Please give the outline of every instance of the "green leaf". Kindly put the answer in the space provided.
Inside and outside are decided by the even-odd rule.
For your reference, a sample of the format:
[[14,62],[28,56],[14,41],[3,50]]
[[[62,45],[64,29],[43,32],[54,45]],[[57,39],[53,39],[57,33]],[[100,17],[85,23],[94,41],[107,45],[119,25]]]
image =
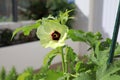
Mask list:
[[13,67],[8,74],[5,79],[6,80],[16,80],[18,75],[16,71],[15,67]]
[[120,45],[118,45],[116,49],[115,50],[114,56],[115,55],[117,55],[115,56],[120,55]]
[[27,68],[23,73],[18,76],[17,80],[33,80],[33,72],[32,68]]
[[47,74],[48,68],[44,67],[41,67],[39,71],[33,75],[33,79],[31,80],[45,80]]
[[120,80],[120,75],[111,75],[113,76],[109,76],[101,80]]
[[97,40],[99,40],[103,39],[102,36],[103,35],[99,32],[96,32],[95,35]]
[[100,46],[99,46],[101,51],[106,50],[110,48],[111,42],[112,40],[108,38],[106,40],[101,42]]
[[86,39],[86,43],[91,47],[94,49],[95,49],[96,44],[99,40],[98,36],[99,37],[100,36],[95,34],[97,33],[94,34],[93,32],[86,32],[84,35]]
[[[102,66],[99,66],[99,69],[98,69],[96,74],[97,80],[104,80],[108,77],[111,76],[116,75],[117,72],[120,71],[120,61],[115,61],[115,62],[111,64],[108,66],[107,67],[107,63]],[[108,78],[108,80],[109,80],[109,79]],[[111,80],[111,79],[110,78],[110,80]]]
[[22,31],[24,34],[25,35],[29,35],[32,30],[38,28],[40,25],[40,23],[36,23],[34,24],[30,24],[32,25],[25,26],[18,28],[14,31],[11,39],[13,39],[13,38],[18,32]]
[[101,42],[99,41],[97,41],[95,45],[94,50],[90,55],[90,57],[89,57],[92,61],[93,62],[97,65],[101,66],[106,64],[108,59],[109,50],[108,49],[106,50],[101,51],[100,48]]
[[[25,72],[20,75],[19,76],[17,79],[18,80],[28,80],[28,79],[30,75],[30,73],[29,72]],[[31,80],[30,78],[29,80]]]
[[116,73],[118,71],[120,71],[120,60],[116,60],[118,61],[113,61],[115,62],[111,64],[107,70],[107,72],[106,73],[110,75]]
[[64,12],[60,12],[58,19],[59,20],[61,24],[67,24],[65,23],[69,20],[68,19],[72,18],[68,16],[70,15],[69,14],[72,10],[67,11],[66,9],[66,12],[62,13]]
[[87,73],[80,73],[79,77],[78,77],[72,80],[94,80],[96,79],[92,79],[91,76]]
[[95,36],[93,32],[87,32],[83,35],[86,37],[87,41],[92,42],[95,40]]
[[70,29],[68,33],[69,39],[70,37],[73,41],[77,41],[86,42],[86,39],[84,35],[85,32],[84,32],[80,30],[75,30],[71,29],[71,31]]
[[70,38],[74,41],[79,41],[87,43],[90,47],[94,49],[97,42],[101,40],[101,34],[98,32],[94,34],[93,32],[85,32],[81,30],[71,30],[73,29],[69,30],[68,34],[69,38]]
[[106,65],[107,61],[108,61],[109,51],[108,49],[103,51],[100,51],[100,47],[99,47],[101,42],[99,41],[98,41],[95,46],[95,52],[94,50],[95,54],[94,52],[94,58],[95,56],[97,60],[95,61],[97,61],[97,65],[102,66],[102,65]]
[[63,74],[62,72],[57,72],[53,70],[48,70],[45,80],[57,80],[64,75]]
[[74,62],[78,60],[78,56],[77,55],[73,50],[72,48],[67,46],[66,49],[67,59],[70,63],[71,61]]
[[48,66],[49,67],[52,61],[56,55],[60,54],[59,50],[59,46],[58,48],[54,49],[47,54],[44,58],[43,64],[45,65],[43,66]]
[[2,69],[0,71],[0,80],[5,80],[6,74],[5,68],[3,66]]
[[81,67],[81,64],[84,62],[80,61],[76,63],[75,68],[76,73],[78,73]]
[[77,55],[73,50],[71,47],[66,46],[65,49],[66,53],[65,51],[66,55],[65,53],[66,60],[66,64],[70,65],[69,66],[69,71],[74,72],[74,66],[78,60],[79,60]]

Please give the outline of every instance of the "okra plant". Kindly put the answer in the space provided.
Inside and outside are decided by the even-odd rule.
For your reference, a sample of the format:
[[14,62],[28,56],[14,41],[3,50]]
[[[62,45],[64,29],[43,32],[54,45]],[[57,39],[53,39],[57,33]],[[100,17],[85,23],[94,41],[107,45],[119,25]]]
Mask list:
[[[22,31],[24,34],[25,35],[29,35],[30,31],[33,29],[37,29],[36,35],[40,40],[40,44],[45,48],[51,47],[52,49],[45,57],[43,61],[43,65],[38,73],[34,73],[34,71],[30,69],[27,70],[17,76],[16,80],[120,80],[120,60],[118,59],[114,59],[113,63],[109,64],[110,65],[107,64],[109,56],[109,52],[111,43],[111,39],[107,38],[108,39],[103,39],[101,33],[99,32],[94,33],[92,32],[86,32],[81,30],[69,29],[69,28],[66,24],[69,19],[73,19],[73,17],[69,16],[69,13],[72,11],[68,11],[64,12],[60,12],[59,16],[54,17],[50,15],[50,16],[41,19],[36,21],[34,24],[26,26],[21,27],[16,29],[13,34],[12,39],[18,32]],[[85,54],[81,60],[79,57],[80,56],[76,54],[72,48],[65,43],[67,39],[71,39],[74,42],[81,42],[85,43],[89,45],[89,49],[85,49],[88,50],[90,50],[90,54],[88,55]],[[55,70],[50,68],[52,62],[56,56],[61,56],[62,62],[61,60],[62,66],[62,70],[58,65],[58,69]],[[115,56],[119,55],[120,53],[120,46],[118,42],[116,45]]]

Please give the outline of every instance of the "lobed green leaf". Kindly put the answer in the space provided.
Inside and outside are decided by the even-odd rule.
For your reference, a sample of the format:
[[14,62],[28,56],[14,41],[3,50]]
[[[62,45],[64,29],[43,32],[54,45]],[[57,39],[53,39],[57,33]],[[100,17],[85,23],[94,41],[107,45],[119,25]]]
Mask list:
[[11,39],[13,39],[13,38],[18,32],[22,31],[24,34],[24,35],[28,36],[33,29],[37,29],[40,25],[40,23],[36,23],[31,25],[25,26],[18,28],[14,31]]
[[55,56],[56,56],[61,53],[59,51],[59,46],[58,48],[54,49],[47,54],[44,58],[43,63],[44,66],[48,66],[48,68],[51,64],[51,63]]

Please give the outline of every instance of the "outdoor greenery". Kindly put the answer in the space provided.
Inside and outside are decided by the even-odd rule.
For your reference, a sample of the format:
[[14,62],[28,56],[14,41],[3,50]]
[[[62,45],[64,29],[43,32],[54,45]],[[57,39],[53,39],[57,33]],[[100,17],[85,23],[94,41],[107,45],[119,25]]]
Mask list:
[[[25,34],[23,35],[29,35],[30,31],[33,29],[37,29],[36,35],[40,40],[41,45],[46,48],[47,48],[49,47],[53,49],[46,55],[43,61],[43,65],[38,73],[34,73],[34,70],[30,69],[32,68],[29,68],[22,73],[21,74],[17,74],[14,68],[7,74],[6,73],[4,67],[1,71],[0,76],[0,80],[120,80],[120,60],[115,58],[114,59],[113,63],[108,64],[110,46],[111,44],[111,39],[107,38],[108,39],[103,39],[101,33],[97,32],[96,33],[90,32],[85,32],[81,30],[68,29],[67,25],[66,24],[68,20],[73,18],[69,16],[69,13],[72,11],[67,11],[65,12],[60,12],[59,16],[55,17],[51,16],[37,20],[35,24],[26,26],[19,28],[16,29],[13,34],[12,38],[20,31],[21,31]],[[89,45],[90,48],[85,50],[90,50],[90,54],[88,55],[84,54],[83,59],[79,59],[79,54],[78,56],[71,47],[65,44],[65,41],[69,39],[70,39],[74,42],[83,42]],[[50,69],[51,64],[54,59],[57,56],[61,56],[62,62],[62,70],[58,65],[58,69]],[[120,53],[120,47],[119,43],[116,43],[116,47],[115,54],[114,56],[118,56]]]
[[65,11],[66,9],[71,10],[69,9],[74,9],[74,11],[69,15],[73,15],[75,10],[76,6],[74,2],[75,1],[71,1],[71,2],[68,0],[29,0],[29,6],[27,7],[26,8],[27,13],[26,11],[25,14],[29,19],[34,19],[35,20],[43,18],[41,17],[46,17],[50,14],[54,15],[52,16],[57,16],[59,13],[59,11]]
[[2,22],[11,21],[12,19],[11,15],[10,17],[2,16],[0,16],[0,22]]
[[[59,15],[59,11],[63,11],[63,13],[66,9],[69,10],[74,10],[68,15],[72,16],[75,15],[76,6],[74,2],[74,0],[28,0],[29,2],[29,6],[25,7],[21,7],[19,12],[21,13],[21,16],[18,17],[21,18],[21,17],[24,18],[26,17],[26,19],[30,19],[35,20],[41,19],[42,17],[46,17],[50,14],[54,16],[58,16]],[[71,27],[72,27],[73,20],[68,20],[67,23],[68,26]]]

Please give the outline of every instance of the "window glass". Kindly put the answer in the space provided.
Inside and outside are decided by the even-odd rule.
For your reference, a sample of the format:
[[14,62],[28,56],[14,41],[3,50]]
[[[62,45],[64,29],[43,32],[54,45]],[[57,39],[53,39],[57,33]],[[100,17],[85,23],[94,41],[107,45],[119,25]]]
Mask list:
[[12,16],[10,15],[12,15],[11,4],[11,0],[0,0],[0,22],[7,21],[11,21],[12,20]]

